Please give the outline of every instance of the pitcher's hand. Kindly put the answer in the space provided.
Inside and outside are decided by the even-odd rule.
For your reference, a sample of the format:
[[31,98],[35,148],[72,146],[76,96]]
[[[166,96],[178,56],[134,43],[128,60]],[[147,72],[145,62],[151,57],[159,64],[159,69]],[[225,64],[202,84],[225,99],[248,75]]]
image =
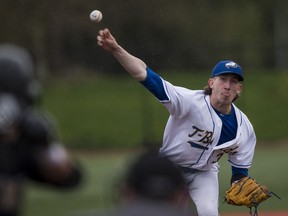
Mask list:
[[99,31],[99,35],[97,37],[97,44],[105,50],[109,52],[112,52],[118,48],[119,46],[117,42],[110,32],[109,29],[105,28],[105,29]]

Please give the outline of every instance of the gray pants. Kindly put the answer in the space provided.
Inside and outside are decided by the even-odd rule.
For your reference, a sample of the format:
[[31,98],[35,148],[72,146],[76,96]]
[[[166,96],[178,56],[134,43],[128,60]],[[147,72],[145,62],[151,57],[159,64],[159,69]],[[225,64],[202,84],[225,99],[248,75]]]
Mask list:
[[186,180],[188,187],[188,191],[191,198],[195,205],[197,210],[198,216],[219,216],[219,187],[218,176],[219,168],[218,164],[214,164],[212,168],[207,171],[203,171],[186,168],[180,168],[182,171]]

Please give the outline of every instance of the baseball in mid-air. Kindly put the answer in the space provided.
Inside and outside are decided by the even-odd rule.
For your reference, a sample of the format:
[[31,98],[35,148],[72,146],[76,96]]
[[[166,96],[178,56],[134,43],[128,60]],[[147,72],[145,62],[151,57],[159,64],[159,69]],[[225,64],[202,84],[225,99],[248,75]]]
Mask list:
[[102,15],[101,11],[97,10],[93,10],[90,14],[90,20],[93,22],[99,23],[102,19],[103,15]]

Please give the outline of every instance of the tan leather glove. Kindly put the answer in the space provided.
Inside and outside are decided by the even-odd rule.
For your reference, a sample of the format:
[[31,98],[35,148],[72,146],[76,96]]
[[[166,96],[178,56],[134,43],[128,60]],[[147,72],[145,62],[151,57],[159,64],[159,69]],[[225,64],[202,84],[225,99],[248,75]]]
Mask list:
[[225,202],[232,205],[241,206],[245,206],[250,207],[257,206],[263,201],[271,197],[272,193],[266,186],[263,186],[258,183],[253,179],[249,177],[244,177],[238,181],[234,182],[230,188],[226,193]]

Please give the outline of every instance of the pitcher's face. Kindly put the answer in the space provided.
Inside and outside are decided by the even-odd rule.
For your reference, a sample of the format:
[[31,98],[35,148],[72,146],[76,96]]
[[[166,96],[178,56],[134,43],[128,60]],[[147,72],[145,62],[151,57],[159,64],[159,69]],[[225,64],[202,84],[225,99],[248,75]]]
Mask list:
[[240,94],[242,89],[242,85],[237,75],[228,73],[226,74],[222,74],[209,79],[208,82],[209,85],[212,90],[211,99],[212,105],[216,103],[216,104],[223,105],[230,105],[233,101],[237,94]]

